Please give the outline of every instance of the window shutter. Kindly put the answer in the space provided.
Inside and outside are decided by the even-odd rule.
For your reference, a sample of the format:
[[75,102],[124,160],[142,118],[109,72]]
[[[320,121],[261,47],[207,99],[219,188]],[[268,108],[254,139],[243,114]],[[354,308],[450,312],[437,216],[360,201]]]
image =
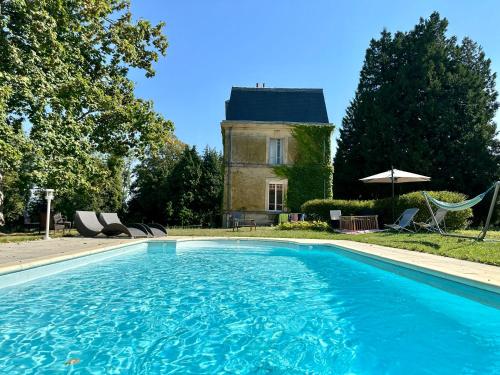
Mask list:
[[269,146],[269,163],[272,164],[276,164],[277,162],[277,157],[276,159],[277,153],[277,144],[276,139],[270,139]]
[[282,158],[283,160],[282,154],[283,156],[282,147],[282,140],[280,139],[276,139],[276,164],[282,164]]

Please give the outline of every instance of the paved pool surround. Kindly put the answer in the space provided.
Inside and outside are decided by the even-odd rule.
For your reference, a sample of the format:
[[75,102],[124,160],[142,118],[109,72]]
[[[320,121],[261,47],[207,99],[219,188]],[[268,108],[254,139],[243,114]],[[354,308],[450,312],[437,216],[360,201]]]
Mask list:
[[117,249],[125,245],[143,243],[154,241],[223,240],[256,241],[260,240],[309,245],[332,245],[341,247],[350,252],[371,258],[461,283],[500,294],[500,267],[424,253],[352,241],[341,240],[298,239],[239,237],[190,237],[170,236],[162,239],[94,238],[85,238],[73,237],[15,243],[0,244],[0,275],[16,272]]

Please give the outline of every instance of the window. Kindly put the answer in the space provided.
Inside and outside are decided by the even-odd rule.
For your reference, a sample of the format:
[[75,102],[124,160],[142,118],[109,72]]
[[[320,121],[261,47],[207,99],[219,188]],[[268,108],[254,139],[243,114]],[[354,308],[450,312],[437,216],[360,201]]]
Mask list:
[[274,165],[283,163],[283,140],[278,138],[271,138],[269,141],[269,163]]
[[268,196],[269,197],[268,204],[268,209],[271,211],[282,211],[283,209],[283,184],[275,183],[269,183]]

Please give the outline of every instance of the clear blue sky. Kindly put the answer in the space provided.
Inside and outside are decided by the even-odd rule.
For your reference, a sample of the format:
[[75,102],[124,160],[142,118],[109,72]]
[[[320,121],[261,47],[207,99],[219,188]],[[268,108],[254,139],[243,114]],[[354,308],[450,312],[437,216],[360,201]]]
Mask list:
[[421,0],[415,1],[382,0],[344,1],[324,0],[132,0],[132,10],[136,18],[146,18],[155,23],[161,20],[166,22],[165,32],[169,41],[168,55],[156,64],[157,75],[149,80],[135,72],[131,76],[136,83],[137,96],[154,100],[156,110],[175,123],[175,134],[183,141],[202,149],[207,145],[221,149],[220,121],[224,119],[224,102],[229,97],[231,86],[255,86],[255,82],[265,82],[267,87],[287,87],[324,88],[329,120],[336,125],[335,139],[346,108],[355,91],[365,52],[371,38],[377,37],[384,27],[392,32],[410,30],[421,17],[428,17],[435,9],[449,21],[449,35],[468,36],[481,45],[492,62],[493,71],[500,72],[500,33],[499,28],[500,0]]

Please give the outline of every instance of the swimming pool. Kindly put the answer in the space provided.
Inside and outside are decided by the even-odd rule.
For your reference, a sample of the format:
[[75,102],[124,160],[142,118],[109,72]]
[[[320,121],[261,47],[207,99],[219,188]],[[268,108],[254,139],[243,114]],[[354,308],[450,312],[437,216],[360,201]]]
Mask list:
[[13,374],[93,373],[98,374],[128,373],[133,374],[177,373],[286,374],[314,373],[323,374],[455,374],[466,373],[491,374],[500,372],[500,310],[433,286],[414,277],[404,277],[395,266],[379,267],[361,257],[351,256],[340,249],[322,246],[300,246],[281,242],[227,241],[153,242],[126,247],[126,253],[114,251],[94,262],[25,283],[0,289],[0,373]]

